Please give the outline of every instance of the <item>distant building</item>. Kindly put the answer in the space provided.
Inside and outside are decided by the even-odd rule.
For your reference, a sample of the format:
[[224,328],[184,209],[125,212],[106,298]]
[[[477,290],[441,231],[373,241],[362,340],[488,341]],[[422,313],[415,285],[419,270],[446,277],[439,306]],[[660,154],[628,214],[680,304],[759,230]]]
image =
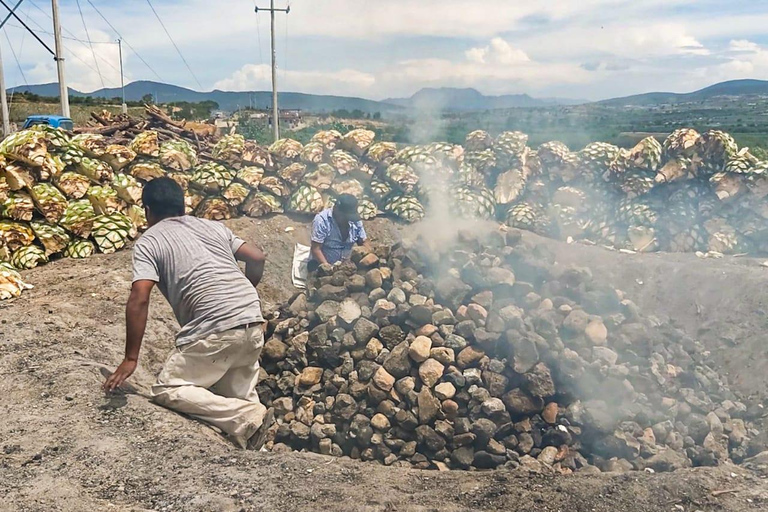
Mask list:
[[[290,129],[297,129],[303,126],[304,122],[301,109],[279,109],[279,122],[280,126]],[[273,120],[272,109],[264,109],[262,110],[256,110],[249,113],[249,119],[262,123],[269,127],[272,127]]]

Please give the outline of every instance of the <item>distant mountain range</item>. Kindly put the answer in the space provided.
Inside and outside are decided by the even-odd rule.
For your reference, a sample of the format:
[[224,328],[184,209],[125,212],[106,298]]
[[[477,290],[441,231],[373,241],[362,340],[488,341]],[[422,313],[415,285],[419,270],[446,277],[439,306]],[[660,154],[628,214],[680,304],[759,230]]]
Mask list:
[[[494,96],[487,96],[472,88],[424,88],[409,98],[394,98],[378,101],[361,98],[288,92],[279,93],[280,108],[301,110],[319,113],[345,109],[349,111],[358,110],[368,113],[404,113],[416,109],[453,111],[475,111],[499,109],[541,107],[557,105],[575,105],[587,103],[587,101],[561,98],[534,98],[526,94]],[[148,94],[154,95],[157,103],[214,101],[225,111],[233,111],[243,107],[266,108],[271,107],[271,91],[243,92],[221,91],[200,92],[173,85],[149,81],[137,81],[126,85],[126,100],[138,101]],[[716,84],[692,93],[655,92],[599,101],[598,104],[617,107],[694,102],[725,96],[768,96],[768,81],[752,80],[736,80]],[[37,85],[13,87],[9,92],[27,91],[41,96],[58,97],[58,84],[51,83]],[[121,96],[120,88],[101,89],[88,93],[70,89],[70,95],[111,98]]]
[[[233,111],[243,107],[264,108],[271,108],[272,100],[271,92],[264,91],[252,92],[238,92],[215,90],[208,92],[200,92],[173,85],[150,81],[135,81],[125,86],[126,101],[139,101],[147,94],[154,95],[156,103],[215,101],[223,111]],[[402,109],[398,106],[360,98],[285,92],[280,92],[279,97],[280,107],[286,109],[298,109],[314,112],[327,112],[344,109],[351,111],[356,109],[368,113],[398,111]],[[58,83],[14,87],[9,91],[22,92],[27,91],[41,96],[58,97],[59,93]],[[86,96],[106,98],[121,97],[120,88],[106,88],[87,93],[70,88],[68,93],[72,96]]]
[[716,97],[731,96],[735,97],[742,96],[768,96],[768,81],[746,79],[723,82],[689,93],[654,92],[601,101],[599,104],[613,106],[643,106],[665,104],[675,104],[704,101]]
[[525,94],[494,96],[487,96],[472,88],[423,88],[409,98],[396,98],[383,100],[384,102],[408,108],[431,110],[473,111],[514,108],[539,107],[557,105],[572,105],[586,103],[586,101],[559,98],[545,99],[538,99]]

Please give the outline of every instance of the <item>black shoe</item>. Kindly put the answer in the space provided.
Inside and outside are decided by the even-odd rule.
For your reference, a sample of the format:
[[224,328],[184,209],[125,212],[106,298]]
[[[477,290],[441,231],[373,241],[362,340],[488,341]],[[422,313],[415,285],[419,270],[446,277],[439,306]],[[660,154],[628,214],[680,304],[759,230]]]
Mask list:
[[261,449],[265,443],[267,434],[269,429],[275,422],[274,415],[274,408],[269,408],[266,413],[261,425],[248,441],[247,446],[247,450],[255,450],[257,451]]

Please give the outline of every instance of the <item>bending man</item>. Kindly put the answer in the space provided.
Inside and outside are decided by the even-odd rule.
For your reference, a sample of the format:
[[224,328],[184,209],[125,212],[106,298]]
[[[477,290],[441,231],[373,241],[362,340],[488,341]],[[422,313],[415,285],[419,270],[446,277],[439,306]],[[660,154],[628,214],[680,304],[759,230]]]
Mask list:
[[355,244],[362,245],[368,245],[367,236],[358,212],[358,200],[350,194],[342,194],[337,198],[333,208],[327,209],[316,215],[313,222],[311,236],[311,251],[312,259],[307,267],[311,271],[316,270],[319,265],[336,263],[350,257],[352,249]]
[[[133,282],[126,309],[126,347],[124,360],[103,385],[109,392],[121,385],[135,370],[146,326],[151,290],[156,284],[170,304],[181,327],[175,345],[151,391],[154,402],[214,425],[230,436],[238,446],[259,449],[263,445],[267,429],[273,421],[273,413],[260,403],[255,389],[264,337],[260,300],[255,288],[263,276],[265,256],[260,249],[239,239],[224,224],[184,215],[184,192],[171,178],[158,178],[145,185],[142,197],[149,228],[135,244],[133,255]],[[245,274],[240,270],[237,261],[245,261]]]

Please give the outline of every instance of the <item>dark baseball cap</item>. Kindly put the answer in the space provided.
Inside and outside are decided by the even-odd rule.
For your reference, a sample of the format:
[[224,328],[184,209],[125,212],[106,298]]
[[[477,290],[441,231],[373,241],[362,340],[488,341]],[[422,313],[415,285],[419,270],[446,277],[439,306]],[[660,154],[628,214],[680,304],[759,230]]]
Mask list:
[[358,212],[358,200],[352,194],[340,194],[335,201],[334,208],[346,218],[350,221],[360,221],[360,216]]

